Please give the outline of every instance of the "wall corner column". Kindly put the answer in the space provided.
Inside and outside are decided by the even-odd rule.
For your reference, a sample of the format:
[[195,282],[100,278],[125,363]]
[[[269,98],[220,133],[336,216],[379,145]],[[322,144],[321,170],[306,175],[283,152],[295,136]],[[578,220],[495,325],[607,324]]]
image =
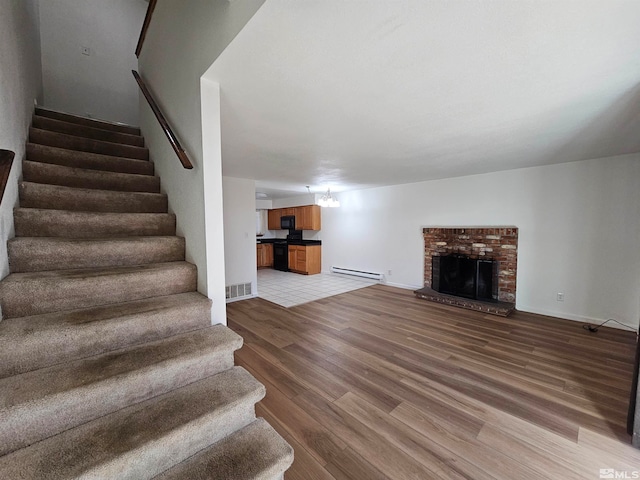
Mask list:
[[206,275],[207,281],[206,294],[213,301],[212,312],[212,324],[226,324],[225,264],[223,203],[220,105],[220,87],[217,83],[202,77],[200,81],[201,93],[202,136],[203,162],[204,200],[206,268]]

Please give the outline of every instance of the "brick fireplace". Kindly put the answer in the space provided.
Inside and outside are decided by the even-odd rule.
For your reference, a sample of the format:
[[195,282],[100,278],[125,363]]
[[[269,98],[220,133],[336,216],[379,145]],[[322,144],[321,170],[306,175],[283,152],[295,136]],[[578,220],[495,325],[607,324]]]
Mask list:
[[[424,245],[424,282],[425,288],[416,292],[419,297],[431,300],[486,312],[508,315],[514,308],[516,296],[517,259],[518,249],[518,228],[511,226],[492,226],[490,227],[428,227],[423,229]],[[489,258],[498,262],[497,277],[497,302],[493,305],[448,295],[443,295],[431,290],[432,274],[432,257],[452,254],[462,254],[474,258]],[[499,307],[504,307],[509,312],[501,313],[495,310]]]

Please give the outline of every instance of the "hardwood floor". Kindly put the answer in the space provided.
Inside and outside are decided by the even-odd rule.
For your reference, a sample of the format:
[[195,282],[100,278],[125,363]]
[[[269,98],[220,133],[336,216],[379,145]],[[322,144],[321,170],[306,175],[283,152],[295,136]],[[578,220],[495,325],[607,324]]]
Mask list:
[[266,418],[295,449],[295,462],[284,478],[288,480],[333,479],[599,479],[601,468],[640,473],[640,450],[632,449],[625,427],[636,337],[633,332],[602,328],[596,335],[583,329],[580,323],[518,312],[507,319],[416,300],[410,291],[378,285],[287,309],[257,298],[227,305],[229,327],[244,337],[245,345],[236,354],[236,362],[254,374],[267,387],[267,395],[256,407],[258,415]]

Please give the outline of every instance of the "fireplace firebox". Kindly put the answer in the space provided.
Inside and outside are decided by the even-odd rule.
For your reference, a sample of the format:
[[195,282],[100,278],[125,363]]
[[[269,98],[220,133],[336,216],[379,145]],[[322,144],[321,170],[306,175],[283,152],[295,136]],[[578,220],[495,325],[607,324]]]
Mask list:
[[432,276],[431,283],[432,289],[438,292],[466,298],[487,301],[498,301],[498,262],[491,259],[481,259],[459,254],[432,256]]
[[518,228],[514,226],[474,226],[440,227],[423,227],[424,247],[424,287],[414,292],[418,298],[434,302],[501,316],[507,316],[515,310],[518,249]]

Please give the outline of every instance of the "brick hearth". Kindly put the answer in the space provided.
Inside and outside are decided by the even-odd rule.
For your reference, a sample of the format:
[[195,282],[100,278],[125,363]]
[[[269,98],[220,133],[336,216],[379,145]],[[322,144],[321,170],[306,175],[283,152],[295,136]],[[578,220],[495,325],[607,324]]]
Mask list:
[[[463,254],[475,258],[489,258],[498,261],[498,301],[508,304],[515,304],[516,292],[518,228],[511,226],[497,226],[493,227],[429,227],[423,229],[424,243],[424,281],[425,289],[431,289],[432,273],[432,257],[453,254]],[[470,301],[466,299],[460,299],[460,307],[469,308]],[[481,306],[476,309],[490,313],[489,307],[485,308]],[[481,305],[486,302],[474,302]]]

